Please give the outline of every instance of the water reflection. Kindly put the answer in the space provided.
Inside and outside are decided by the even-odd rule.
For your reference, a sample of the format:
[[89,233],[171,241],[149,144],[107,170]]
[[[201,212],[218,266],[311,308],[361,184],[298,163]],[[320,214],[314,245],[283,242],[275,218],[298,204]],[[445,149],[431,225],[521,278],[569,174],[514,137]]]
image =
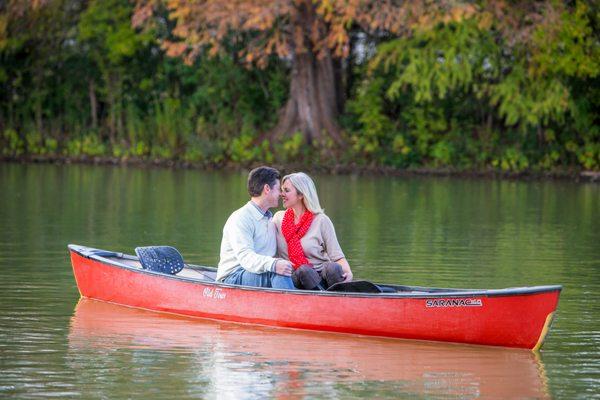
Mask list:
[[[95,366],[81,370],[85,382],[93,382],[123,373],[119,367],[125,358],[131,367],[127,373],[133,381],[146,381],[150,378],[156,388],[167,384],[170,392],[192,395],[225,398],[261,398],[265,396],[282,398],[325,397],[351,397],[415,396],[431,398],[550,398],[542,362],[530,351],[372,338],[349,335],[298,331],[191,319],[124,307],[82,298],[76,307],[70,323],[68,361],[71,367]],[[113,385],[109,394],[107,384],[87,385],[88,395],[118,395],[121,389],[131,395],[131,387]]]

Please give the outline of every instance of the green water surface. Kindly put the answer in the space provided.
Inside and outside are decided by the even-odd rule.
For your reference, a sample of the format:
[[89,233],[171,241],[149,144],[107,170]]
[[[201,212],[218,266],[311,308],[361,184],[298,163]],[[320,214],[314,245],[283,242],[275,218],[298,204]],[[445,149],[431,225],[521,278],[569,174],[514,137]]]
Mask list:
[[230,213],[247,201],[244,173],[230,173],[114,167],[0,164],[0,398],[265,398],[495,398],[600,398],[600,305],[600,185],[565,182],[523,182],[445,178],[404,178],[337,176],[314,176],[322,205],[335,224],[338,237],[356,277],[375,281],[437,287],[492,288],[554,284],[564,285],[554,325],[540,354],[517,350],[382,339],[247,326],[174,317],[85,300],[80,302],[66,247],[68,242],[130,253],[137,246],[163,244],[178,247],[187,262],[208,265],[217,264],[222,226]]

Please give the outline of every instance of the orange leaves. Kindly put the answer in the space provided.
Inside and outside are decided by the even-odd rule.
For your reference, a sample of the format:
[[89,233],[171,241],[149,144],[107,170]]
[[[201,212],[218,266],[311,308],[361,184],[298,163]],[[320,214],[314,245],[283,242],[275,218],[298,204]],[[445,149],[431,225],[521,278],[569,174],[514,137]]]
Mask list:
[[291,39],[293,44],[296,49],[296,52],[303,52],[305,48],[305,44],[304,35],[305,33],[303,27],[298,24],[296,24],[296,25],[292,27],[292,35]]
[[323,17],[324,21],[329,23],[332,19],[334,14],[334,5],[335,1],[333,0],[323,0],[319,2],[316,1],[314,2],[316,6],[316,13],[317,13]]
[[479,29],[484,30],[489,30],[492,26],[494,21],[493,19],[493,15],[489,12],[486,11],[482,12],[479,18],[478,27]]
[[181,42],[173,42],[166,40],[162,43],[163,50],[164,49],[165,49],[168,56],[173,57],[178,57],[182,56],[187,49],[188,47],[185,43]]
[[[503,15],[516,6],[507,6],[504,0],[492,1],[488,3],[475,3],[470,1],[440,0],[414,0],[408,1],[386,0],[185,0],[139,0],[134,22],[146,20],[156,2],[166,2],[172,20],[177,23],[173,32],[185,45],[165,45],[170,55],[198,54],[204,49],[212,56],[218,54],[224,43],[244,43],[239,55],[245,62],[258,65],[264,65],[269,56],[274,54],[283,58],[295,53],[311,52],[316,55],[333,54],[338,57],[348,57],[351,29],[359,29],[369,34],[380,35],[385,32],[396,36],[410,34],[415,30],[429,30],[439,23],[458,23],[466,19],[477,18],[481,29],[489,29],[498,19],[498,15]],[[526,1],[512,0],[527,9]]]
[[2,11],[10,16],[17,18],[20,18],[30,12],[40,11],[39,10],[46,6],[51,5],[50,0],[2,0],[0,8],[4,10]]
[[418,25],[422,22],[428,22],[425,20],[419,22],[419,18],[427,14],[426,10],[430,12],[435,10],[437,2],[433,2],[426,7],[423,0],[416,0],[399,2],[391,0],[383,1],[376,1],[361,1],[357,2],[357,8],[353,11],[355,14],[355,23],[368,33],[387,32],[397,35],[401,34]]
[[41,7],[48,3],[48,0],[30,0],[31,6],[34,9],[40,8]]
[[280,31],[276,30],[273,34],[267,41],[265,48],[267,54],[275,54],[279,57],[283,58],[289,56],[290,51],[289,46],[285,37]]
[[450,11],[445,14],[443,19],[444,23],[448,23],[452,22],[459,23],[466,19],[472,18],[475,14],[477,10],[472,4],[464,4],[453,7]]
[[132,26],[135,28],[142,26],[146,21],[152,17],[154,11],[152,5],[152,4],[145,3],[139,4],[136,7],[132,16]]
[[274,22],[274,18],[273,14],[269,13],[257,13],[252,15],[241,24],[241,30],[254,30],[263,31],[268,29],[272,27]]
[[[216,56],[225,42],[234,42],[241,37],[246,41],[246,47],[239,55],[245,62],[263,64],[268,55],[275,53],[281,56],[286,56],[289,49],[285,36],[290,34],[286,26],[281,26],[281,20],[289,16],[293,4],[288,0],[284,1],[252,0],[233,0],[229,1],[215,0],[201,0],[197,1],[181,0],[168,0],[167,4],[170,11],[170,18],[176,22],[176,27],[172,32],[191,48],[198,49],[205,48],[210,56]],[[177,51],[173,48],[173,52],[179,51],[184,47],[179,47]]]
[[347,57],[349,50],[349,37],[348,33],[342,25],[336,25],[331,27],[330,31],[326,39],[327,47],[333,50],[335,55],[339,57]]
[[315,19],[319,28],[317,34],[311,36],[313,46],[319,55],[328,54],[330,50],[338,57],[347,57],[349,52],[349,36],[348,32],[356,21],[362,0],[325,0],[317,1],[313,1],[315,12]]
[[[231,40],[232,35],[240,35],[246,39],[245,49],[239,54],[245,62],[261,64],[272,54],[282,57],[288,57],[292,52],[299,54],[308,51],[320,56],[332,52],[338,57],[347,57],[349,50],[349,30],[357,26],[369,32],[387,31],[398,34],[407,29],[408,21],[414,22],[425,13],[426,8],[436,4],[425,0],[415,0],[408,2],[369,0],[235,0],[228,1],[216,0],[167,0],[170,16],[177,24],[173,33],[189,45],[208,48],[209,55],[216,55],[223,41]],[[174,47],[170,45],[170,54],[182,53],[184,46]],[[146,17],[146,9],[140,9],[140,18]],[[455,18],[465,14],[467,10],[463,10]]]

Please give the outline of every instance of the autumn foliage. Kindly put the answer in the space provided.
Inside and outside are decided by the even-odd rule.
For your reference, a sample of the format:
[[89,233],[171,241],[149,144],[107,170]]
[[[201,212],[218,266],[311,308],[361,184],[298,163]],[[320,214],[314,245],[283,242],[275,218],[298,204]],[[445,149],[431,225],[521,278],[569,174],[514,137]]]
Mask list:
[[[420,22],[424,16],[451,10],[450,6],[443,2],[414,1],[410,2],[387,2],[358,0],[334,1],[291,0],[285,1],[250,0],[225,2],[216,0],[194,1],[170,0],[166,2],[170,17],[177,23],[173,33],[176,38],[162,41],[168,55],[183,57],[189,64],[201,54],[216,55],[233,45],[240,44],[240,49],[236,54],[244,63],[264,68],[273,56],[291,62],[291,77],[288,103],[282,111],[279,123],[272,132],[274,137],[289,136],[300,130],[309,143],[316,141],[323,144],[326,137],[333,139],[339,145],[343,147],[344,141],[336,120],[343,106],[342,89],[344,83],[341,62],[349,56],[351,45],[350,31],[358,28],[372,35],[397,34],[409,31],[411,26]],[[155,9],[162,3],[153,1],[140,1],[133,19],[134,25],[140,26],[150,21]]]

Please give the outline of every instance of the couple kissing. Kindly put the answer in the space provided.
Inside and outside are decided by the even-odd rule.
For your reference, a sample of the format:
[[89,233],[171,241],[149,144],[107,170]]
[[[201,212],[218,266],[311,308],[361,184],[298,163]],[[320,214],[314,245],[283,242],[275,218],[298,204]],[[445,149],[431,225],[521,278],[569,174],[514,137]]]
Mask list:
[[[321,207],[314,182],[307,174],[300,172],[287,175],[281,179],[280,173],[274,168],[264,166],[253,169],[249,174],[247,184],[250,200],[242,207],[231,214],[224,226],[216,280],[224,283],[249,286],[285,289],[323,290],[339,282],[350,282],[353,277],[351,269],[338,242],[333,224]],[[270,210],[278,206],[281,197],[285,211],[277,211],[274,216]]]

